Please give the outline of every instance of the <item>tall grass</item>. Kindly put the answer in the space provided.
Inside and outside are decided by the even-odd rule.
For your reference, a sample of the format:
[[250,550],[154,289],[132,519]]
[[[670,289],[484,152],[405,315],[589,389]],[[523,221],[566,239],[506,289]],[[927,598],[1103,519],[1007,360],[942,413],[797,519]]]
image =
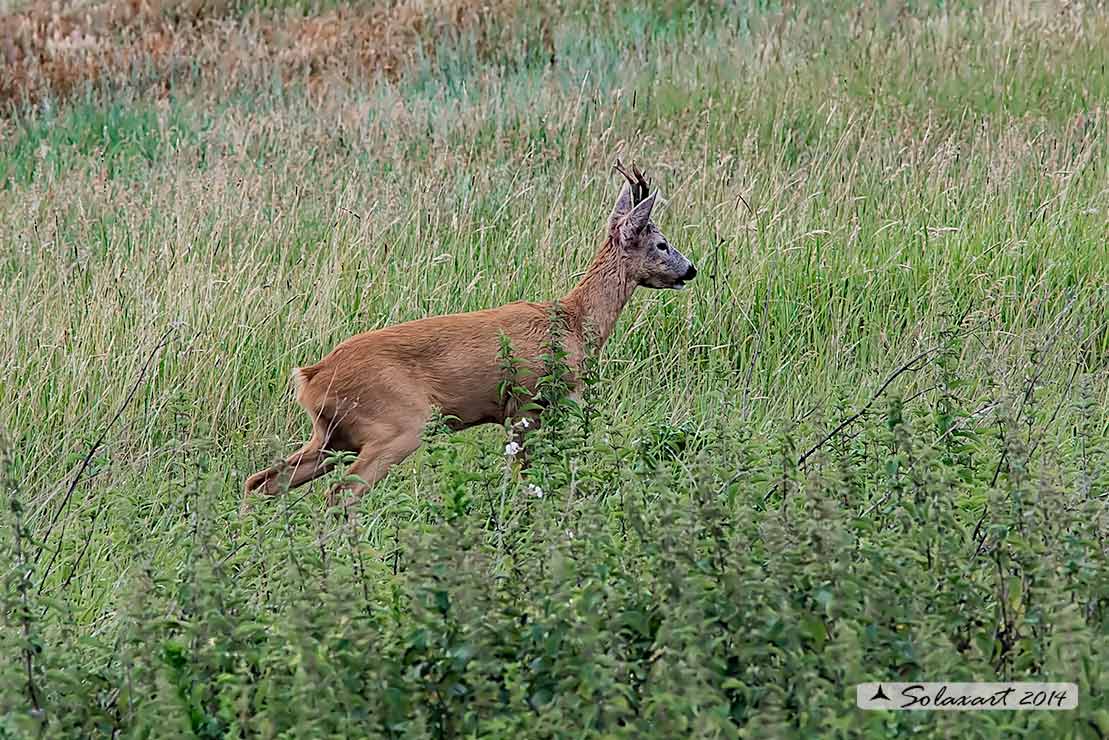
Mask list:
[[[1109,387],[1106,111],[1109,18],[1100,7],[1008,3],[774,7],[685,4],[525,6],[495,35],[483,24],[418,51],[394,80],[358,73],[317,81],[275,79],[258,67],[178,75],[168,97],[146,87],[147,77],[8,119],[0,148],[0,332],[0,418],[28,527],[48,554],[36,565],[42,593],[62,598],[71,628],[105,636],[139,629],[121,613],[135,589],[159,589],[198,541],[181,527],[210,527],[206,547],[272,547],[272,537],[247,545],[251,524],[236,521],[242,477],[302,440],[308,424],[287,393],[290,368],[316,360],[351,333],[432,314],[561,295],[588,262],[617,189],[609,168],[616,155],[644,164],[668,201],[658,221],[702,271],[687,293],[637,293],[602,357],[599,402],[615,449],[704,449],[719,483],[741,481],[740,506],[758,506],[770,483],[736,460],[746,440],[778,461],[795,458],[873,396],[896,369],[925,352],[887,391],[914,414],[940,419],[904,448],[940,449],[963,433],[976,435],[947,462],[975,483],[951,489],[959,528],[975,529],[1010,454],[983,442],[994,429],[1020,428],[1025,445],[1042,450],[1043,475],[1071,491],[1080,477],[1095,495],[1103,473]],[[444,498],[443,479],[419,482],[437,456],[425,450],[364,501],[368,554],[386,564],[400,534],[431,526],[426,501]],[[495,430],[478,430],[443,453],[459,470],[484,470],[501,444]],[[280,510],[292,549],[318,540],[320,488],[312,487],[306,504]],[[844,508],[866,522],[888,482],[876,475]],[[883,427],[884,398],[844,434],[863,445]],[[264,591],[273,577],[254,570],[263,560],[216,576]],[[132,402],[125,402],[146,360],[169,332]],[[1085,534],[1104,537],[1104,516]],[[791,558],[805,545],[782,541]]]

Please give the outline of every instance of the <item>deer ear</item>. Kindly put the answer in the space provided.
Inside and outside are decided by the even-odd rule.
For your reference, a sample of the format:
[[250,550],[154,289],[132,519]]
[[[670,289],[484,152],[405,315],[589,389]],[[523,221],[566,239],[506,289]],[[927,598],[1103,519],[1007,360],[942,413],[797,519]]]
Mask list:
[[621,219],[632,210],[632,191],[629,183],[625,183],[617,199],[610,217],[610,228],[615,229]]
[[657,192],[650,195],[635,206],[622,220],[619,228],[621,241],[630,242],[644,230],[649,222],[652,211],[656,201]]

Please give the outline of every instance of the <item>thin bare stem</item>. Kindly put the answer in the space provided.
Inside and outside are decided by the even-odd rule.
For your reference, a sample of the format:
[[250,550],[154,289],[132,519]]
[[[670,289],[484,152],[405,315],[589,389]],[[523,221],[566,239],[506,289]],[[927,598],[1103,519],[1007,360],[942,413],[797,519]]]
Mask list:
[[[104,427],[88,451],[73,478],[60,505],[56,508],[33,561],[37,564],[46,548],[46,544],[63,511],[66,510],[74,492],[95,455],[103,444],[110,430],[120,418],[135,396],[159,351],[165,346],[177,327],[175,324],[165,331],[158,342],[149,354],[129,392],[109,422]],[[60,542],[48,562],[37,589],[40,594],[61,550]]]

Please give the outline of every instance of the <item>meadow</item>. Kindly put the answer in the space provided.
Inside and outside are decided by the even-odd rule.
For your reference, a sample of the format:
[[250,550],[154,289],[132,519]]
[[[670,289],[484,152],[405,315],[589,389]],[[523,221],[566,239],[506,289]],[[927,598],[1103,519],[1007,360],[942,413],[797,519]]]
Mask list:
[[[1109,10],[1095,2],[594,2],[166,2],[87,2],[53,20],[35,1],[0,5],[7,75],[0,83],[0,443],[4,505],[0,533],[0,737],[1042,737],[1105,738],[1109,728],[1109,108]],[[493,426],[452,435],[431,424],[424,447],[363,497],[354,522],[325,509],[323,494],[344,472],[240,511],[243,478],[299,446],[310,428],[289,387],[291,368],[315,362],[346,336],[413,318],[565,295],[590,261],[619,187],[615,158],[643,166],[666,201],[654,219],[701,272],[684,292],[637,291],[591,371],[581,405],[553,404],[527,471],[505,454],[506,430]],[[853,685],[876,681],[1044,680],[1078,683],[1079,709],[1066,712],[859,712]]]

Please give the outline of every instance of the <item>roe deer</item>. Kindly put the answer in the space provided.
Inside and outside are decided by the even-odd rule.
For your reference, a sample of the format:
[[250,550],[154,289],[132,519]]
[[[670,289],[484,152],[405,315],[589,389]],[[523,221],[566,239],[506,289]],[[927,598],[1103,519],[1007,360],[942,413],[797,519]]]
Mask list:
[[[420,445],[423,430],[435,408],[455,419],[453,430],[485,423],[502,423],[515,413],[497,391],[504,375],[499,355],[501,334],[508,336],[513,352],[527,368],[537,368],[547,345],[552,304],[520,301],[490,309],[417,320],[353,336],[341,343],[318,364],[293,370],[297,400],[310,416],[314,430],[309,441],[283,462],[254,474],[245,481],[246,495],[258,488],[269,494],[300,485],[329,472],[328,450],[357,452],[348,472],[365,482],[338,484],[327,496],[331,506],[347,488],[352,503]],[[559,303],[566,330],[563,340],[570,369],[578,368],[590,337],[598,349],[610,335],[620,313],[636,286],[680,289],[697,274],[692,262],[671,245],[650,218],[657,198],[636,166],[630,175],[617,160],[616,167],[626,180],[608,219],[604,242],[580,282]],[[534,378],[522,384],[534,393]]]

